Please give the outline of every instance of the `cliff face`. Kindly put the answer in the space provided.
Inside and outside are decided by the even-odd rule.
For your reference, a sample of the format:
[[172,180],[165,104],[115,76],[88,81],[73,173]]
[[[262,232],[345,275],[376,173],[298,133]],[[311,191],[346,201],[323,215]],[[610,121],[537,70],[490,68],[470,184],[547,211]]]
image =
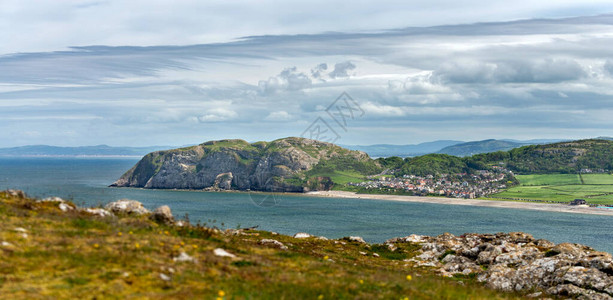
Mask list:
[[[242,140],[224,140],[208,142],[192,147],[149,153],[112,185],[119,187],[133,187],[167,189],[171,188],[184,189],[225,189],[302,192],[309,190],[307,186],[311,178],[307,173],[320,163],[324,164],[339,159],[353,162],[347,167],[352,168],[351,164],[375,164],[365,153],[358,151],[351,151],[332,144],[308,139],[291,137],[268,142],[259,142],[251,144]],[[316,188],[331,188],[330,184],[318,184]]]

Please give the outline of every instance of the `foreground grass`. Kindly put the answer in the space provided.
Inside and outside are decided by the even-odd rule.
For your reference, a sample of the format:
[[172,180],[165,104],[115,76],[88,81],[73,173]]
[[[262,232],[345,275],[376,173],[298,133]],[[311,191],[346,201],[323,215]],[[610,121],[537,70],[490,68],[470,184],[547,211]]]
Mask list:
[[[184,298],[221,299],[399,299],[514,299],[517,295],[499,293],[486,289],[472,278],[440,278],[427,269],[413,267],[403,260],[416,254],[416,245],[409,244],[393,252],[381,245],[367,245],[345,241],[298,239],[262,231],[249,231],[236,235],[198,226],[175,227],[157,224],[144,217],[93,217],[77,211],[61,212],[54,203],[41,203],[0,194],[0,298],[13,299],[72,298]],[[286,250],[257,244],[262,238],[271,238],[282,242],[290,248]],[[215,248],[223,248],[238,258],[219,257],[212,254]],[[196,262],[180,262],[172,260],[182,252],[189,254]],[[371,256],[375,251],[380,257]]]
[[613,204],[613,175],[607,174],[548,174],[544,175],[517,175],[516,177],[521,182],[519,186],[512,187],[500,193],[492,195],[490,199],[497,200],[498,197],[503,198],[528,199],[550,201],[569,202],[578,198],[586,199],[589,203],[609,205]]

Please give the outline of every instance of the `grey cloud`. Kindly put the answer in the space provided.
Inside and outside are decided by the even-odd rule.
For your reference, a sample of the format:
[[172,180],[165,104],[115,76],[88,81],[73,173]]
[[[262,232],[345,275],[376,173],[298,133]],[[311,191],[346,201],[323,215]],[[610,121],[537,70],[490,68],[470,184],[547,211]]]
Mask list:
[[441,65],[438,69],[433,72],[433,81],[444,83],[463,83],[467,84],[472,83],[553,83],[579,79],[586,76],[586,72],[579,63],[571,59],[544,59],[537,61],[516,61],[510,62],[506,61],[498,62],[466,61],[449,62]]
[[311,70],[311,75],[312,77],[317,79],[322,77],[324,74],[324,73],[328,68],[327,64],[326,63],[322,63],[318,65]]
[[312,83],[311,79],[304,73],[298,72],[296,67],[292,67],[284,69],[278,76],[271,77],[267,80],[260,80],[258,84],[261,94],[266,95],[273,94],[282,91],[295,91],[310,87]]
[[346,61],[344,62],[336,63],[334,69],[329,75],[332,78],[342,78],[349,77],[348,71],[354,70],[357,66],[350,61]]
[[604,69],[609,75],[613,75],[613,61],[611,60],[607,60],[604,65]]

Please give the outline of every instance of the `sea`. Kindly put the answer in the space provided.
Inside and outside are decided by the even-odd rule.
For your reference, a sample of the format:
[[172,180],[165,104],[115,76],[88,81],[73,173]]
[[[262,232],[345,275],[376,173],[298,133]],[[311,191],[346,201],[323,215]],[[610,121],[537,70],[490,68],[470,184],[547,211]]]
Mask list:
[[520,231],[530,233],[536,238],[543,238],[556,243],[567,242],[585,244],[598,250],[613,253],[613,217],[596,215],[536,211],[519,209],[463,206],[362,199],[329,198],[298,195],[239,192],[216,192],[122,188],[107,187],[134,165],[140,158],[68,158],[37,157],[33,158],[0,158],[0,189],[21,189],[31,196],[41,198],[53,196],[69,199],[82,206],[101,206],[118,199],[131,199],[141,201],[149,210],[165,204],[169,206],[177,218],[187,218],[192,222],[223,229],[256,226],[260,229],[292,235],[300,231],[329,238],[339,238],[347,236],[361,236],[368,242],[381,243],[390,238],[406,236],[411,234],[438,235],[447,232],[457,235],[465,233],[488,233]]

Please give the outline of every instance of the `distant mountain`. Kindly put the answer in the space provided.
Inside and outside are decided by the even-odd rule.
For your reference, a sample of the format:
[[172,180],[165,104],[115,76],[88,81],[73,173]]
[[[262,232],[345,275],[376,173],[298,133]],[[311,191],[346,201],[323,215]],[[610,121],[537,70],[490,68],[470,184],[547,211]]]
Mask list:
[[448,140],[436,140],[438,141],[426,142],[418,144],[400,145],[383,144],[367,145],[340,145],[343,147],[353,150],[357,150],[365,152],[372,157],[391,157],[389,156],[408,157],[417,156],[430,153],[434,153],[446,147],[462,143],[462,141]]
[[462,157],[467,156],[471,156],[476,154],[493,152],[500,151],[505,151],[526,145],[527,144],[522,143],[503,140],[489,139],[488,140],[468,142],[449,146],[444,148],[436,153],[445,154]]
[[0,156],[24,157],[31,156],[143,156],[150,152],[161,150],[175,148],[171,146],[130,147],[113,147],[106,145],[72,147],[62,147],[42,145],[30,145],[28,146],[5,148],[0,148]]

